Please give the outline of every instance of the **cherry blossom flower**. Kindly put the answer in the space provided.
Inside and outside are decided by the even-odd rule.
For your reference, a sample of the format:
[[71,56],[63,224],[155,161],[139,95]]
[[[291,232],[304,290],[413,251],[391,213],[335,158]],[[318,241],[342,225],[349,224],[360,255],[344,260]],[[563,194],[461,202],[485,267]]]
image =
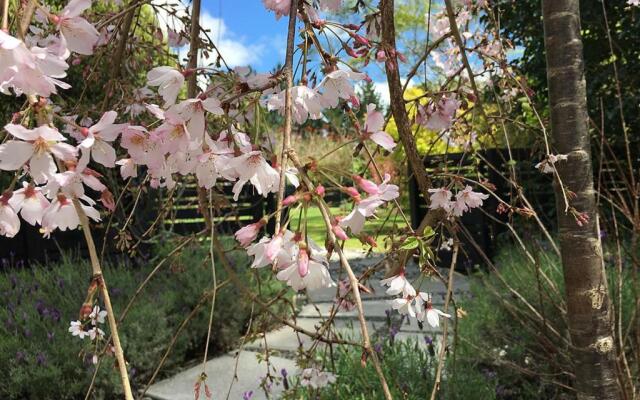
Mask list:
[[45,211],[49,207],[50,203],[42,192],[42,189],[26,182],[23,182],[23,188],[20,189],[13,192],[13,196],[8,201],[17,213],[19,212],[23,219],[32,225],[40,224]]
[[20,221],[17,214],[16,210],[11,206],[10,202],[11,194],[9,193],[5,193],[0,196],[0,235],[5,236],[11,238],[15,236],[20,230]]
[[335,283],[332,279],[326,265],[326,261],[321,259],[314,251],[308,260],[307,273],[303,276],[301,273],[299,264],[295,262],[290,263],[287,267],[278,272],[276,276],[279,280],[284,281],[295,290],[298,291],[305,289],[310,290],[316,290],[322,288],[334,287]]
[[352,196],[356,203],[354,208],[349,215],[341,219],[339,223],[342,227],[351,229],[352,233],[357,234],[361,232],[367,217],[374,215],[376,209],[385,203],[399,197],[399,189],[397,185],[389,184],[391,178],[389,174],[385,174],[383,182],[379,185],[358,176],[354,176],[354,181],[371,195],[362,200],[357,192]]
[[102,324],[105,322],[105,318],[107,315],[107,311],[105,310],[101,310],[99,306],[95,305],[92,310],[93,311],[89,314],[89,318],[91,321],[92,325],[96,326],[98,324]]
[[450,128],[456,112],[460,105],[460,102],[453,97],[449,98],[443,96],[437,104],[429,106],[425,111],[422,107],[417,120],[419,124],[423,125],[429,129],[439,132]]
[[88,332],[85,331],[83,325],[80,321],[71,321],[68,330],[72,335],[72,336],[76,336],[81,339],[84,339],[87,335],[88,337]]
[[137,167],[134,161],[130,157],[125,159],[117,160],[116,164],[120,166],[120,172],[122,179],[126,179],[132,177],[137,177]]
[[396,295],[402,293],[403,297],[416,297],[416,292],[412,285],[406,278],[403,271],[397,275],[382,280],[379,282],[383,285],[387,285],[389,286],[386,292],[389,295]]
[[92,341],[97,340],[95,339],[103,338],[105,334],[103,330],[95,326],[93,328],[88,331],[87,330],[87,334]]
[[553,173],[555,170],[555,163],[559,161],[566,161],[569,157],[565,154],[557,154],[559,155],[552,154],[548,154],[547,158],[535,165],[535,168],[546,174]]
[[[304,123],[308,118],[315,120],[322,117],[323,102],[322,97],[316,89],[312,89],[306,86],[295,86],[291,88],[292,112],[293,119],[299,124]],[[282,115],[284,115],[285,103],[285,90],[280,92],[269,97],[266,104],[269,111],[277,110]]]
[[467,185],[463,190],[457,192],[456,195],[457,200],[461,200],[470,208],[476,208],[482,206],[484,200],[486,200],[489,196],[485,194],[477,192],[474,192],[471,186]]
[[341,70],[339,69],[326,75],[319,85],[323,89],[322,96],[322,106],[334,108],[338,105],[339,99],[352,100],[356,98],[355,87],[351,84],[351,80],[357,80],[357,81],[365,79],[367,75],[364,73],[360,73],[349,70]]
[[196,144],[201,146],[205,131],[205,110],[214,115],[224,115],[220,101],[214,97],[209,97],[204,100],[200,98],[188,99],[183,101],[177,105],[177,111],[181,118],[187,122],[186,126]]
[[183,73],[172,67],[166,66],[159,66],[161,67],[156,67],[147,73],[147,84],[150,86],[158,86],[158,91],[165,101],[165,106],[169,106],[174,104],[179,93],[183,85],[185,79]]
[[291,0],[262,0],[264,5],[267,9],[275,12],[277,20],[284,16],[288,16],[291,6]]
[[90,157],[98,163],[108,168],[112,168],[115,166],[116,156],[115,150],[110,143],[116,140],[119,135],[122,131],[125,124],[114,124],[117,114],[115,111],[107,111],[97,123],[89,128],[83,128],[80,133],[86,137],[79,145],[83,154],[80,161],[80,166],[85,166],[88,162]]
[[172,29],[168,28],[167,30],[168,42],[169,46],[174,47],[181,47],[187,45],[189,42],[188,38],[183,35],[182,32],[179,33]]
[[428,189],[429,193],[431,193],[430,197],[430,201],[429,208],[432,209],[442,208],[446,211],[449,211],[451,208],[451,201],[452,195],[451,191],[445,188],[438,188],[434,189]]
[[262,219],[257,222],[247,225],[237,231],[234,235],[237,241],[244,247],[249,246],[257,237],[262,227],[265,225],[266,221]]
[[47,97],[56,92],[56,86],[66,89],[71,86],[57,79],[65,77],[68,66],[64,61],[64,57],[54,57],[51,51],[53,47],[45,49],[34,47],[30,51],[22,41],[0,30],[0,93],[9,94],[8,88],[12,88],[18,96],[23,93],[30,95],[38,95]]
[[73,146],[61,142],[67,139],[55,129],[45,125],[39,127],[35,129],[27,129],[21,125],[9,124],[4,127],[10,134],[22,141],[10,140],[0,146],[0,170],[17,170],[28,162],[30,174],[36,183],[45,183],[58,170],[52,155],[61,160],[65,161],[74,159],[77,151]]
[[412,317],[416,317],[416,312],[413,306],[414,301],[413,297],[399,297],[401,298],[396,298],[392,300],[392,308],[397,311],[402,315],[408,315]]
[[376,108],[375,104],[369,104],[367,107],[367,111],[366,120],[364,128],[364,136],[389,151],[391,151],[395,148],[396,144],[391,136],[384,131],[383,132],[384,118],[381,112],[375,110]]
[[51,15],[50,19],[58,28],[69,50],[73,51],[80,54],[89,55],[93,53],[93,47],[98,41],[100,35],[93,25],[80,16],[85,10],[91,7],[91,0],[71,0],[59,15]]
[[277,192],[279,185],[279,174],[274,168],[270,166],[264,158],[262,152],[258,151],[252,151],[234,158],[229,161],[229,167],[233,169],[238,175],[238,180],[233,188],[234,200],[237,201],[241,191],[245,184],[250,181],[258,193],[266,197],[271,192]]
[[340,10],[342,6],[342,0],[320,0],[320,8],[325,11],[334,12],[336,12]]
[[300,377],[300,385],[302,386],[314,388],[316,389],[325,387],[330,384],[335,383],[336,379],[336,375],[329,372],[319,370],[315,368],[306,368],[301,372]]
[[627,5],[632,6],[640,6],[640,0],[627,0]]
[[[42,220],[42,226],[45,232],[45,238],[54,230],[58,229],[62,231],[69,229],[76,229],[80,224],[80,220],[73,204],[72,200],[63,194],[58,194],[44,214]],[[86,196],[81,197],[89,206],[80,201],[81,207],[87,216],[96,222],[100,220],[99,212],[94,208],[95,202]]]
[[451,315],[443,312],[439,310],[432,307],[431,296],[424,292],[420,292],[416,298],[416,318],[420,321],[427,321],[429,325],[435,328],[439,328],[439,321],[440,317],[451,318]]

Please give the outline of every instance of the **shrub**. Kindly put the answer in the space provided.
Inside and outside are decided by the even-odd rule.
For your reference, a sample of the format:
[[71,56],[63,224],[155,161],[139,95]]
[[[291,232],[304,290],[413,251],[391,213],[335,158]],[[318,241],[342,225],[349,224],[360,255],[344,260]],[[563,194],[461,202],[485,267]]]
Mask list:
[[[94,349],[87,348],[88,340],[83,343],[68,333],[69,321],[78,319],[78,311],[84,300],[91,270],[88,261],[67,255],[59,264],[6,271],[0,274],[0,302],[4,305],[0,310],[0,364],[6,369],[0,382],[0,399],[83,399],[95,368],[91,360]],[[133,386],[139,389],[144,386],[158,364],[178,326],[200,300],[203,292],[211,288],[211,273],[207,250],[204,246],[194,245],[187,248],[160,269],[142,292],[120,327],[120,336],[129,365]],[[249,318],[251,303],[238,301],[238,293],[230,284],[218,291],[209,354],[211,355],[231,347],[244,332]],[[203,352],[207,331],[210,307],[206,304],[195,316],[178,338],[159,378],[168,374]],[[106,264],[104,270],[115,311],[118,317],[134,292],[154,266],[150,263],[139,267]],[[94,398],[112,398],[119,395],[120,386],[113,358],[105,357],[96,379]],[[230,257],[247,285],[255,285],[255,280],[246,268],[246,260],[234,252]],[[261,292],[266,297],[273,295],[274,287],[262,283]],[[159,259],[169,252],[170,246],[158,249]],[[217,275],[219,281],[225,280],[225,275],[219,267]]]
[[[478,279],[472,281],[471,291],[474,297],[460,303],[467,313],[467,317],[460,320],[459,327],[460,341],[455,355],[461,363],[473,363],[487,374],[495,378],[496,399],[567,399],[576,397],[571,388],[572,363],[567,332],[564,297],[564,288],[561,262],[545,244],[541,243],[538,250],[531,255],[536,258],[537,270],[518,246],[504,246],[494,261],[498,271],[480,275]],[[622,326],[628,326],[634,303],[632,284],[625,284],[621,293],[622,305]],[[618,300],[614,283],[618,280],[615,268],[606,268],[613,301]],[[605,245],[605,259],[610,266],[616,265],[611,255],[607,253]],[[629,271],[625,270],[623,274],[623,282],[630,282]],[[538,317],[533,313],[532,308],[538,313]]]
[[[374,347],[378,355],[393,398],[408,400],[421,400],[430,397],[433,387],[438,359],[432,340],[425,335],[426,345],[418,343],[418,339],[410,339],[403,341],[395,341],[392,335],[376,338]],[[295,379],[290,379],[290,389],[285,393],[284,399],[332,400],[337,399],[372,400],[385,399],[378,378],[371,361],[363,368],[361,362],[362,350],[349,346],[338,345],[334,349],[332,362],[331,353],[325,352],[320,355],[318,361],[324,370],[330,371],[336,375],[336,383],[321,389],[302,387]],[[469,364],[456,366],[456,385],[446,385],[446,377],[437,397],[443,399],[487,400],[493,398],[494,392],[493,378],[484,374]],[[444,367],[443,378],[452,371],[450,363]]]

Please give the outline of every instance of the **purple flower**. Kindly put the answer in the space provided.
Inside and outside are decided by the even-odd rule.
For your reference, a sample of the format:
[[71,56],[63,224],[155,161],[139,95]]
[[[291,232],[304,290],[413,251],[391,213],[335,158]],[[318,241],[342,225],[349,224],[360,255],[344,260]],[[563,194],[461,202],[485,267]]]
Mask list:
[[427,345],[431,345],[433,343],[433,339],[429,336],[424,336],[424,340]]
[[245,400],[250,400],[253,396],[253,391],[245,391],[242,396],[242,399]]
[[284,368],[282,368],[280,372],[282,376],[282,377],[286,379],[288,375],[287,370]]
[[31,331],[27,328],[25,328],[24,331],[24,335],[26,338],[30,338],[32,335]]
[[47,335],[47,340],[50,342],[52,342],[54,338],[55,334],[54,332],[48,332]]
[[377,353],[382,353],[382,344],[380,343],[376,343],[374,346],[374,351]]
[[36,361],[39,366],[45,366],[47,361],[46,356],[44,353],[40,352],[36,354]]
[[17,362],[21,362],[25,361],[26,363],[26,357],[27,357],[26,353],[21,351],[17,351],[15,357]]

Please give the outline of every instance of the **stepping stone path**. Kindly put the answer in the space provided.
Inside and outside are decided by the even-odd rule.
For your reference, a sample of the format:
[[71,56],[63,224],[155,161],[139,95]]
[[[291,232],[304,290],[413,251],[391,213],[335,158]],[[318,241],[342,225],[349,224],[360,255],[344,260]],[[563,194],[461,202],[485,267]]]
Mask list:
[[[269,359],[277,372],[284,368],[292,375],[299,371],[293,358],[301,346],[306,350],[313,346],[320,349],[323,343],[317,343],[309,336],[296,332],[288,325],[267,333],[252,342],[246,344],[241,350],[237,350],[208,361],[206,365],[207,382],[213,393],[213,399],[225,399],[230,388],[228,399],[235,400],[242,400],[243,392],[254,391],[251,400],[262,400],[266,398],[259,386],[259,379],[266,374],[266,364],[259,362],[257,356],[264,351],[265,338],[271,354]],[[395,340],[417,339],[419,345],[426,347],[425,337],[435,337],[439,335],[439,329],[433,329],[426,323],[421,330],[415,321],[400,318],[399,314],[391,309],[390,298],[385,292],[386,288],[380,285],[381,274],[377,274],[369,282],[372,293],[362,293],[362,300],[370,336],[380,333],[389,335],[389,315],[395,328]],[[321,326],[331,314],[336,293],[336,287],[312,292],[298,296],[296,300],[301,306],[294,323],[302,328],[314,332],[317,326]],[[193,387],[202,372],[202,366],[199,365],[151,386],[147,393],[148,398],[159,400],[194,400]],[[350,311],[340,310],[334,317],[332,332],[343,339],[357,341],[361,338],[357,310]],[[438,281],[426,279],[415,285],[416,290],[432,293],[434,308],[443,308],[446,291],[444,284]],[[366,257],[361,253],[353,252],[347,255],[356,275],[382,261],[382,255],[376,254]],[[468,295],[469,283],[466,276],[454,273],[454,295],[458,297]],[[338,260],[330,262],[330,272],[335,279],[339,276],[340,268]],[[271,398],[277,399],[282,387],[273,387]],[[409,267],[407,271],[417,271],[416,267]],[[442,274],[448,274],[448,270],[443,270]]]

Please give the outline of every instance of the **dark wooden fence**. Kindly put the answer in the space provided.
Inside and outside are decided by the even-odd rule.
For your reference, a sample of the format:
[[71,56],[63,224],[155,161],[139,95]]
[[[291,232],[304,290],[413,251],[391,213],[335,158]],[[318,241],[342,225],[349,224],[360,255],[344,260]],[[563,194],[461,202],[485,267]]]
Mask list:
[[[196,180],[188,180],[180,183],[171,199],[165,198],[168,191],[149,189],[143,192],[133,217],[133,223],[127,227],[139,236],[155,222],[156,230],[160,229],[169,232],[184,235],[202,231],[206,226],[198,208]],[[48,240],[43,238],[39,226],[33,227],[22,220],[21,231],[13,238],[0,237],[0,269],[4,267],[27,265],[34,262],[42,263],[58,260],[64,252],[73,252],[86,255],[87,251],[83,235],[80,229],[65,232],[55,231]],[[219,234],[231,234],[244,224],[259,220],[269,210],[275,209],[275,200],[272,196],[265,198],[254,193],[253,185],[247,184],[241,193],[238,202],[233,201],[232,187],[234,183],[224,181],[218,184],[212,192],[212,200],[215,210],[213,219]],[[115,218],[106,238],[106,255],[110,257],[122,254],[116,247],[118,229],[123,225],[122,216]],[[109,218],[109,213],[103,213],[101,223],[92,223],[92,232],[99,251],[105,238],[105,231]],[[159,215],[159,210],[170,201],[168,213],[163,216]],[[138,246],[142,254],[148,246],[148,241],[154,235],[146,235],[147,246]]]
[[[540,173],[535,167],[537,160],[529,149],[512,149],[511,156],[513,161],[509,162],[510,158],[507,149],[492,149],[475,153],[455,153],[426,157],[423,162],[428,175],[433,177],[433,187],[445,186],[450,180],[436,178],[443,172],[462,176],[477,181],[484,179],[496,186],[495,193],[508,202],[514,189],[501,175],[508,177],[515,171],[517,182],[523,186],[525,194],[540,215],[542,220],[550,226],[554,223],[554,197],[551,177]],[[476,266],[485,265],[485,257],[494,257],[499,237],[507,229],[503,223],[509,217],[497,213],[498,201],[492,195],[484,203],[482,209],[474,209],[461,216],[460,225],[465,229],[459,233],[463,250],[459,256],[456,269],[467,271]],[[412,226],[416,228],[428,211],[427,206],[414,178],[410,172],[409,185],[409,196]],[[451,252],[439,251],[440,265],[447,267],[450,263]],[[482,190],[471,184],[477,190]]]

